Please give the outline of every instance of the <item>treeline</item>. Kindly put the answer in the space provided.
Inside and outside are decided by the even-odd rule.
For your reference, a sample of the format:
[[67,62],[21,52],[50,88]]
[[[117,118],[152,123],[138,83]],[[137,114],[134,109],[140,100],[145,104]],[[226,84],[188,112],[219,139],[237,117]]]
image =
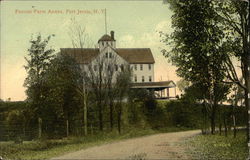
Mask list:
[[[129,98],[127,102],[122,104],[123,106],[123,115],[121,120],[122,132],[127,131],[132,128],[151,129],[157,130],[162,132],[167,131],[174,131],[192,129],[201,129],[204,131],[208,130],[209,126],[209,120],[208,115],[210,114],[204,112],[205,104],[198,104],[187,99],[182,98],[178,100],[166,101],[156,101],[153,94],[145,90],[131,90],[129,93]],[[38,139],[39,129],[38,120],[33,118],[29,112],[30,110],[27,102],[1,102],[0,109],[0,127],[1,125],[0,131],[1,133],[0,140],[17,140],[15,141]],[[216,127],[218,131],[221,127],[221,134],[227,135],[228,130],[232,130],[234,123],[233,116],[236,116],[236,127],[244,126],[248,116],[245,113],[245,107],[239,106],[219,105],[219,112],[216,113]],[[42,138],[61,138],[67,136],[67,131],[65,119],[47,119],[43,121],[43,126],[52,125],[46,130],[42,130]],[[71,125],[68,136],[84,136],[84,127],[82,119],[73,119],[68,123]],[[98,122],[98,117],[91,116],[94,112],[97,116],[97,109],[89,113],[89,117],[88,134],[96,134],[100,133]],[[103,112],[103,132],[111,132],[109,108],[106,106]],[[79,110],[79,118],[83,118],[83,113],[80,112],[84,110]],[[118,123],[114,123],[113,125],[114,129],[118,127]],[[117,116],[115,116],[113,120],[117,122]]]

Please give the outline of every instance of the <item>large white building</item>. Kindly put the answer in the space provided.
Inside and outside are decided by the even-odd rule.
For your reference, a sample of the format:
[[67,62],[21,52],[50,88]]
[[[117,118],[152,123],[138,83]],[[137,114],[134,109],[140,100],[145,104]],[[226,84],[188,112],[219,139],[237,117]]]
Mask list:
[[174,82],[172,81],[155,82],[154,71],[154,67],[155,61],[152,53],[150,48],[116,48],[116,42],[115,38],[114,31],[110,31],[110,35],[106,34],[101,37],[98,41],[97,48],[61,48],[61,53],[67,54],[76,59],[77,63],[79,63],[83,69],[91,64],[95,70],[98,60],[103,59],[107,61],[107,63],[111,63],[116,66],[116,70],[122,70],[124,65],[130,65],[133,71],[133,75],[132,80],[133,81],[132,88],[141,88],[152,89],[156,91],[161,91],[161,95],[163,94],[167,97],[169,97],[169,88],[174,88],[175,86]]

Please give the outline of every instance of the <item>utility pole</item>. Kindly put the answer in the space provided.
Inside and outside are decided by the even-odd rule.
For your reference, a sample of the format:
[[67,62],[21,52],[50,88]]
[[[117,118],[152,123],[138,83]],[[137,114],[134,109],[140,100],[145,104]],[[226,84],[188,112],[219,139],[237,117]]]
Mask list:
[[106,7],[105,10],[105,34],[107,34],[107,18]]

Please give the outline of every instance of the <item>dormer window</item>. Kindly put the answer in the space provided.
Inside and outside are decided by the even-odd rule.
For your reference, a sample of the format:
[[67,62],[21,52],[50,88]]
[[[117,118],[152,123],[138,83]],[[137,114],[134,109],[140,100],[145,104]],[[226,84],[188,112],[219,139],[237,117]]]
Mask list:
[[109,58],[112,58],[112,53],[110,51],[109,56]]
[[106,52],[106,58],[108,58],[108,52]]

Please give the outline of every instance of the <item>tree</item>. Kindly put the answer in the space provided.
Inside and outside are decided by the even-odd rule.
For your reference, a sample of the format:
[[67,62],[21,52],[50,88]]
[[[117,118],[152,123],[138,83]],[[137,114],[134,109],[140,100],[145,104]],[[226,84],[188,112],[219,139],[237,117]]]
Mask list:
[[123,72],[124,68],[124,64],[120,64],[122,65],[120,67],[117,63],[117,56],[113,54],[112,58],[107,59],[105,55],[100,54],[94,61],[84,67],[85,73],[85,80],[86,78],[90,85],[90,90],[92,91],[93,95],[93,97],[95,100],[98,111],[99,126],[99,130],[102,131],[103,129],[103,111],[105,107],[109,104],[110,106],[110,124],[111,130],[113,127],[113,110],[115,98],[114,87],[117,82],[116,77],[121,75],[118,75]]
[[52,35],[49,36],[43,40],[42,41],[42,37],[40,34],[35,38],[37,39],[32,39],[30,40],[31,46],[28,50],[28,57],[24,57],[27,63],[28,64],[24,66],[28,74],[27,78],[25,80],[24,85],[27,89],[26,91],[28,103],[29,101],[31,106],[34,112],[36,117],[41,116],[42,112],[43,114],[44,101],[43,101],[46,94],[46,90],[45,89],[44,84],[46,80],[44,75],[45,75],[46,70],[47,70],[51,60],[52,60],[53,56],[54,49],[48,48],[47,46],[51,37],[55,35]]
[[[73,17],[71,20],[71,25],[69,29],[69,35],[71,39],[72,45],[75,48],[79,48],[84,49],[82,48],[87,47],[92,46],[92,42],[88,35],[85,31],[85,27],[81,26]],[[89,82],[87,78],[86,77],[86,73],[84,70],[84,68],[82,68],[81,75],[82,79],[82,83],[79,85],[75,86],[76,88],[76,89],[81,97],[82,102],[84,110],[83,109],[84,117],[84,134],[87,135],[88,131],[88,111],[89,95],[90,97],[89,90]]]
[[74,119],[81,119],[81,108],[79,107],[79,103],[80,99],[78,93],[75,88],[75,86],[79,86],[82,82],[81,73],[79,65],[75,61],[74,59],[69,56],[65,54],[58,53],[54,59],[52,60],[46,73],[46,80],[47,94],[45,95],[46,109],[51,113],[45,118],[51,121],[53,120],[57,122],[52,124],[45,128],[53,127],[54,129],[57,124],[62,124],[62,130],[65,131],[66,128],[66,133],[67,137],[70,131],[71,133],[73,129],[79,126],[74,126]]
[[177,84],[176,84],[179,89],[182,93],[184,92],[186,88],[188,88],[190,84],[189,83],[189,82],[184,79],[182,79],[178,81]]
[[[221,19],[221,23],[224,27],[224,31],[226,32],[227,37],[224,43],[227,47],[228,57],[224,67],[228,70],[227,74],[229,81],[238,85],[244,89],[245,95],[245,101],[246,109],[250,111],[250,97],[248,96],[250,92],[250,69],[249,71],[250,63],[250,44],[249,40],[250,32],[249,14],[250,2],[249,0],[241,0],[237,1],[231,0],[226,1],[214,1],[218,4],[216,8],[217,13]],[[235,69],[231,59],[232,56],[236,57],[241,63],[241,69],[244,80],[244,83],[241,83],[237,75],[236,69]],[[247,123],[248,130],[247,135],[249,141],[249,126],[250,114],[248,114],[249,117]]]
[[[210,104],[210,110],[211,133],[213,134],[215,130],[215,116],[218,104],[225,96],[228,89],[228,85],[221,83],[224,78],[224,72],[222,65],[225,56],[221,50],[221,41],[224,37],[222,29],[217,23],[219,20],[217,15],[213,8],[213,4],[210,0],[196,1],[188,0],[184,1],[180,0],[177,1],[169,0],[170,6],[174,14],[172,17],[172,26],[176,29],[170,36],[162,33],[163,41],[167,44],[173,45],[173,49],[169,52],[162,50],[164,55],[170,58],[173,64],[178,67],[177,74],[193,84],[198,84],[199,87],[204,100],[208,104]],[[169,44],[169,37],[172,40]]]
[[130,67],[129,64],[125,66],[124,70],[117,74],[116,78],[115,93],[117,101],[116,105],[117,115],[117,123],[119,135],[121,132],[121,121],[123,108],[123,104],[122,103],[125,97],[128,96],[128,92],[130,87],[131,82],[131,78],[132,72]]

